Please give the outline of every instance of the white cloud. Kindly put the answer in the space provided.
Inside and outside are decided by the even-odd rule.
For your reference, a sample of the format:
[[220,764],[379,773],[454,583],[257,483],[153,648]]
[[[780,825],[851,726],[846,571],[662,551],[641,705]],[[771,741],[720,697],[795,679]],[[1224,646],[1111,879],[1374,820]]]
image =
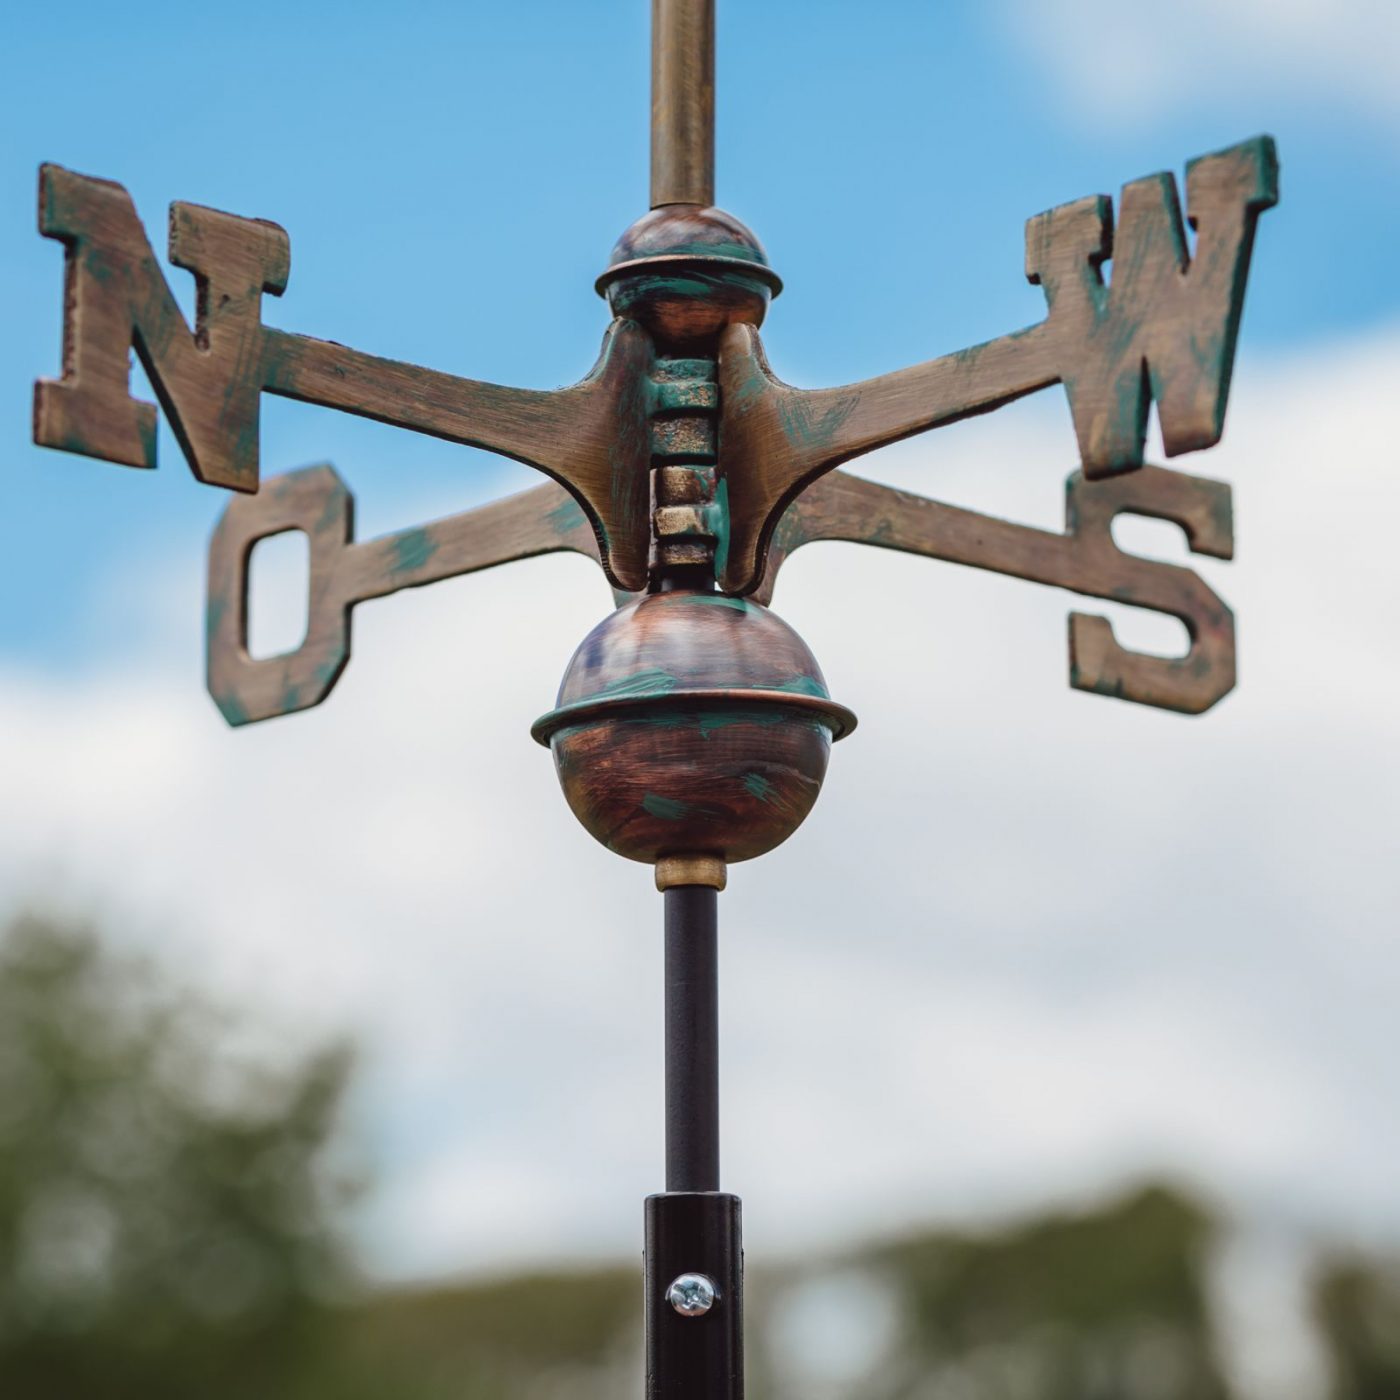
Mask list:
[[[1392,399],[1400,365],[1400,332],[1240,373],[1226,444],[1182,465],[1236,482],[1239,562],[1201,566],[1239,616],[1242,687],[1196,721],[1073,693],[1065,686],[1065,595],[881,551],[822,545],[790,561],[775,602],[818,652],[835,693],[862,716],[807,827],[765,861],[736,869],[722,902],[726,1183],[745,1195],[750,1256],[937,1216],[970,1216],[1076,1196],[1158,1168],[1190,1177],[1265,1220],[1370,1235],[1400,1233],[1392,1164],[1400,1154],[1400,1062],[1394,1052],[1400,759],[1395,712],[1400,660],[1393,526],[1400,504]],[[125,929],[157,925],[166,948],[231,994],[269,1001],[302,1028],[354,1025],[368,1041],[362,1096],[383,1178],[364,1227],[377,1263],[389,1273],[495,1267],[524,1258],[636,1250],[642,1195],[661,1186],[660,906],[645,869],[615,860],[577,829],[526,726],[548,703],[571,648],[608,605],[602,578],[577,558],[543,559],[361,608],[349,672],[321,711],[228,732],[200,687],[198,541],[183,541],[166,562],[127,561],[121,604],[163,619],[158,645],[79,678],[0,670],[0,754],[10,800],[0,809],[0,888],[104,909]],[[1043,525],[1055,524],[1072,442],[1063,402],[1051,396],[882,454],[869,473]]]
[[1278,92],[1356,106],[1391,123],[1400,117],[1400,9],[1390,0],[1178,0],[1168,11],[1155,4],[1117,0],[1012,0],[1001,11],[1010,30],[1054,75],[1073,105],[1091,119],[1153,117],[1206,97],[1218,100],[1230,94]]

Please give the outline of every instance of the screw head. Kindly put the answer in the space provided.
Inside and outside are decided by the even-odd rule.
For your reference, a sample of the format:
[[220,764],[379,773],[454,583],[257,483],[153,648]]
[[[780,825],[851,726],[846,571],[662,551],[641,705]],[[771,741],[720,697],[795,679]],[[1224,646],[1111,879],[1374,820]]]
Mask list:
[[690,1318],[703,1316],[713,1307],[718,1298],[718,1291],[710,1278],[700,1273],[684,1273],[676,1278],[667,1288],[665,1297],[674,1310],[683,1317]]

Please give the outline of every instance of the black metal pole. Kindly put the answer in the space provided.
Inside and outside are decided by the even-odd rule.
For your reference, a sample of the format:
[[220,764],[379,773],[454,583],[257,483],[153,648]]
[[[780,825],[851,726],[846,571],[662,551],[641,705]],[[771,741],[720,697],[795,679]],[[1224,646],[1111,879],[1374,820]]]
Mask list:
[[705,886],[681,885],[665,889],[665,973],[666,1193],[647,1198],[645,1216],[646,1400],[743,1400],[741,1203],[737,1197],[719,1191],[717,890]]
[[665,890],[665,1182],[667,1192],[718,1191],[719,1185],[718,997],[717,988],[717,890],[688,884]]

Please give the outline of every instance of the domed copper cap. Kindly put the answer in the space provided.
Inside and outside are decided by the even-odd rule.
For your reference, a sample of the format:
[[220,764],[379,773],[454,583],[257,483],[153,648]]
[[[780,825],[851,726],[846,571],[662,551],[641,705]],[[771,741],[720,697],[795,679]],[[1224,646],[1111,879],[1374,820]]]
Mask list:
[[681,204],[658,207],[635,222],[615,244],[608,269],[597,279],[596,290],[607,298],[614,315],[638,320],[665,346],[687,348],[714,336],[732,321],[761,325],[771,297],[781,292],[782,282],[769,266],[765,252],[752,231],[731,215],[715,207]]
[[557,708],[534,724],[532,735],[551,748],[566,799],[585,827],[612,851],[649,864],[666,855],[709,853],[729,862],[754,858],[786,840],[812,809],[824,778],[831,742],[854,729],[855,715],[831,700],[816,660],[798,635],[775,615],[749,600],[712,593],[679,591],[649,595],[614,612],[583,641],[565,673]]

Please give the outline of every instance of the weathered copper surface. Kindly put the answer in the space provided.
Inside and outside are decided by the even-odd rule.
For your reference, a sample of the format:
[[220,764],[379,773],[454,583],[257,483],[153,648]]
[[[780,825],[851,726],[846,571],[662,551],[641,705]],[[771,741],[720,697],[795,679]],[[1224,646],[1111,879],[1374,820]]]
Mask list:
[[268,392],[338,409],[515,458],[554,477],[579,501],[597,534],[603,565],[615,584],[634,589],[645,587],[649,544],[648,447],[650,341],[635,321],[617,320],[608,330],[597,366],[581,383],[558,391],[523,390],[468,380],[267,327],[261,321],[261,295],[285,290],[289,263],[288,236],[277,225],[180,203],[171,207],[171,262],[194,273],[200,290],[195,327],[188,328],[123,187],[46,164],[40,178],[40,229],[66,245],[63,376],[35,388],[34,436],[37,443],[134,466],[155,466],[155,408],[129,397],[128,353],[134,345],[193,472],[201,480],[251,493],[259,484],[259,397]]
[[709,592],[673,591],[649,595],[618,609],[583,641],[565,673],[556,709],[536,722],[531,733],[551,747],[565,796],[587,830],[616,853],[653,864],[660,856],[710,854],[732,863],[761,855],[787,838],[807,816],[821,788],[831,741],[854,728],[854,715],[831,700],[816,660],[797,634],[771,612],[751,601]]
[[717,430],[718,387],[715,382],[716,363],[711,359],[658,357],[652,374],[658,397],[652,419],[653,576],[666,577],[679,584],[708,589],[713,578],[715,545],[725,530],[724,509],[717,499]]
[[[1195,571],[1121,552],[1112,540],[1111,520],[1120,513],[1163,518],[1181,526],[1193,553],[1224,559],[1234,555],[1230,486],[1153,465],[1137,472],[1092,483],[1076,472],[1066,483],[1066,533],[1059,534],[1016,524],[837,471],[813,484],[789,509],[773,538],[764,579],[753,599],[767,605],[783,563],[794,549],[818,540],[840,540],[894,549],[1009,575],[1181,618],[1192,641],[1186,657],[1173,659],[1136,654],[1119,647],[1106,620],[1077,612],[1070,615],[1070,683],[1079,689],[1188,713],[1204,712],[1230,692],[1235,679],[1233,614]],[[360,601],[550,551],[569,550],[597,558],[596,542],[580,509],[560,487],[550,484],[486,506],[363,543],[352,543],[353,500],[332,467],[317,467],[270,479],[257,496],[232,499],[211,544],[207,629],[209,689],[231,723],[245,723],[313,706],[329,695],[350,655],[350,610]],[[292,654],[254,660],[246,649],[248,560],[254,542],[287,529],[305,529],[312,545],[307,637]],[[704,468],[676,467],[675,489],[697,497],[706,488]],[[614,590],[620,605],[640,596]]]
[[[1259,214],[1277,200],[1277,160],[1272,140],[1263,136],[1190,163],[1186,177],[1190,220],[1199,237],[1191,255],[1171,174],[1152,175],[1124,186],[1117,232],[1107,196],[1081,199],[1030,219],[1026,227],[1026,273],[1046,293],[1047,319],[1008,336],[862,383],[811,392],[787,386],[770,375],[755,329],[736,323],[722,334],[720,353],[722,476],[728,491],[730,537],[719,563],[720,584],[727,592],[750,593],[763,575],[763,552],[780,517],[804,486],[840,463],[893,441],[997,407],[1059,381],[1066,387],[1085,475],[1095,478],[1141,465],[1149,404],[1155,400],[1168,456],[1213,446],[1222,430],[1255,227]],[[1102,268],[1111,255],[1115,274],[1109,286]]]
[[[714,203],[714,0],[653,0],[652,209],[619,239],[598,289],[614,316],[595,369],[581,383],[547,394],[466,380],[263,326],[262,298],[284,291],[290,246],[279,226],[178,203],[171,208],[170,259],[196,276],[195,324],[184,321],[125,189],[45,165],[40,180],[40,231],[66,244],[63,377],[34,388],[35,442],[138,466],[155,465],[155,409],[129,396],[129,351],[134,347],[191,468],[202,481],[259,492],[259,402],[263,391],[317,403],[517,458],[554,478],[551,484],[500,502],[367,542],[355,542],[352,496],[328,465],[264,482],[261,493],[233,501],[214,533],[208,566],[208,687],[229,724],[300,710],[324,700],[350,657],[351,612],[359,601],[552,550],[573,550],[598,559],[611,579],[619,607],[579,645],[561,684],[556,709],[536,722],[533,736],[551,749],[565,797],[582,824],[612,851],[651,864],[666,896],[667,1192],[648,1201],[647,1393],[735,1400],[743,1393],[738,1200],[719,1191],[714,891],[725,887],[727,864],[765,854],[805,820],[823,785],[831,744],[855,724],[850,711],[832,701],[814,656],[766,604],[786,555],[809,542],[839,538],[1000,572],[1180,618],[1191,637],[1187,656],[1154,658],[1120,647],[1107,621],[1070,614],[1071,685],[1151,705],[1199,713],[1234,686],[1234,630],[1231,612],[1194,571],[1120,552],[1110,527],[1125,512],[1178,523],[1195,553],[1229,558],[1233,550],[1229,487],[1142,463],[1148,413],[1155,400],[1168,456],[1214,445],[1223,423],[1258,213],[1276,202],[1278,162],[1266,136],[1192,162],[1186,176],[1193,249],[1173,178],[1162,173],[1124,187],[1116,234],[1107,197],[1067,203],[1026,223],[1026,274],[1045,291],[1047,314],[1037,326],[862,383],[810,392],[777,381],[757,334],[781,285],[756,237]],[[1068,479],[1063,533],[1020,526],[866,481],[834,469],[867,451],[1062,382],[1069,402],[1082,468]],[[307,638],[293,653],[255,660],[248,653],[248,566],[255,541],[285,530],[305,531],[311,545]],[[666,1279],[702,1267],[719,1280],[717,1323],[682,1319],[662,1306]]]
[[1232,500],[1228,484],[1146,465],[1137,472],[1092,483],[1076,472],[1066,482],[1066,533],[1058,534],[1018,525],[836,471],[805,490],[781,521],[767,559],[767,574],[755,597],[767,602],[783,562],[794,549],[817,540],[845,540],[909,552],[1005,574],[1175,616],[1185,624],[1191,643],[1186,657],[1170,659],[1135,653],[1119,646],[1107,619],[1075,612],[1069,619],[1070,681],[1074,688],[1187,713],[1200,713],[1220,701],[1235,685],[1234,619],[1230,609],[1193,570],[1120,552],[1112,538],[1111,523],[1118,514],[1134,514],[1167,520],[1182,527],[1192,552],[1222,559],[1233,557]]
[[596,280],[596,289],[605,296],[614,315],[638,321],[652,336],[659,349],[680,354],[715,353],[715,338],[728,324],[762,325],[771,298],[783,287],[756,236],[734,216],[714,207],[680,204],[654,209],[630,226],[615,244],[607,270]]
[[[831,741],[850,727],[802,642],[763,607],[786,553],[816,539],[848,539],[989,569],[1180,617],[1192,640],[1184,658],[1145,657],[1119,646],[1105,618],[1070,615],[1071,684],[1080,689],[1192,713],[1212,706],[1235,684],[1231,612],[1194,571],[1120,552],[1109,527],[1120,512],[1157,516],[1181,524],[1195,552],[1230,557],[1229,488],[1141,463],[1149,410],[1155,401],[1168,456],[1212,446],[1222,431],[1256,220],[1278,197],[1274,143],[1262,136],[1190,163],[1184,219],[1173,176],[1157,174],[1124,186],[1117,230],[1106,195],[1074,200],[1026,222],[1026,274],[1046,295],[1045,320],[1016,333],[855,385],[806,391],[778,382],[768,369],[757,331],[781,285],[754,233],[713,203],[713,0],[654,0],[652,210],[625,231],[597,285],[615,315],[594,371],[573,387],[542,393],[471,381],[264,326],[262,300],[287,286],[289,238],[277,225],[180,203],[171,206],[170,259],[197,279],[195,325],[186,324],[124,188],[49,165],[40,172],[40,231],[66,244],[63,378],[35,385],[35,441],[140,467],[155,465],[155,408],[130,397],[128,355],[134,347],[195,476],[248,493],[259,489],[259,396],[268,391],[515,457],[555,479],[537,491],[368,542],[354,542],[352,497],[328,466],[281,477],[228,508],[211,545],[208,618],[210,691],[231,724],[314,706],[329,693],[349,657],[351,609],[362,600],[555,549],[594,556],[627,602],[579,648],[554,711],[534,728],[553,750],[570,804],[599,839],[635,859],[740,860],[769,849],[800,824],[819,790]],[[1068,481],[1065,533],[1028,529],[833,471],[878,446],[992,409],[1055,383],[1064,384],[1083,469]],[[288,655],[254,660],[247,652],[247,567],[255,540],[291,528],[311,538],[309,622],[305,643]]]
[[714,0],[652,0],[651,206],[678,204],[710,205],[714,196],[714,132],[715,32]]
[[[719,584],[737,595],[757,588],[771,531],[803,487],[840,463],[890,441],[990,409],[1057,381],[1065,384],[1087,477],[1140,466],[1148,408],[1156,400],[1169,455],[1211,446],[1221,431],[1255,223],[1277,196],[1273,142],[1262,137],[1191,163],[1186,190],[1198,246],[1190,253],[1173,177],[1159,174],[1125,186],[1116,236],[1109,199],[1099,196],[1058,207],[1027,222],[1027,272],[1047,293],[1048,317],[1023,331],[861,384],[809,392],[778,383],[767,370],[755,330],[778,283],[755,237],[730,215],[700,204],[673,203],[654,210],[625,234],[600,285],[618,313],[595,371],[573,388],[549,392],[509,389],[382,359],[262,325],[262,296],[284,290],[289,266],[288,238],[278,226],[183,204],[172,206],[171,258],[194,273],[201,291],[194,330],[186,326],[124,189],[48,165],[41,172],[40,229],[68,246],[63,378],[35,386],[35,437],[40,443],[136,465],[154,464],[154,408],[129,397],[127,351],[135,346],[196,476],[249,491],[258,481],[258,401],[262,391],[307,400],[515,457],[552,475],[578,499],[596,533],[601,561],[615,585],[636,591],[668,569],[701,563],[704,550],[652,551],[654,534],[710,534]],[[655,355],[718,361],[720,475],[708,523],[652,514],[653,445],[674,406],[652,368]],[[1116,271],[1110,286],[1102,270],[1111,255]]]
[[[597,544],[582,510],[562,487],[549,483],[484,507],[364,542],[354,542],[354,500],[335,469],[325,464],[269,479],[257,495],[231,499],[210,543],[206,621],[208,689],[229,724],[239,725],[316,706],[332,691],[351,655],[351,611],[357,603],[518,559],[556,551],[574,551],[598,559]],[[292,652],[255,660],[248,652],[248,569],[253,545],[259,540],[294,528],[308,535],[310,560],[307,632],[303,643]]]

